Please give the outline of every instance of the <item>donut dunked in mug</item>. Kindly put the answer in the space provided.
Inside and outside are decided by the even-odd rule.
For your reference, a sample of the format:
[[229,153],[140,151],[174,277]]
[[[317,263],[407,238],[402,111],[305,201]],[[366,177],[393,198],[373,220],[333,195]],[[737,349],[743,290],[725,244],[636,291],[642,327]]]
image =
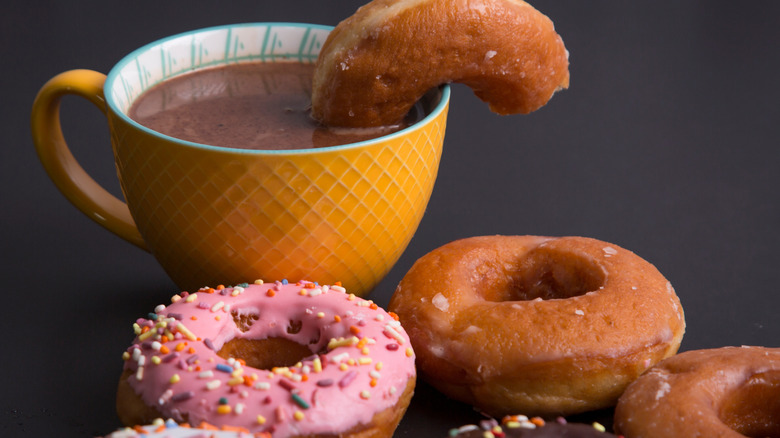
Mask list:
[[498,114],[529,113],[546,104],[556,90],[567,88],[569,83],[568,54],[550,19],[522,0],[374,0],[361,8],[352,16],[340,23],[328,37],[317,61],[312,90],[312,116],[327,126],[357,127],[386,126],[398,123],[426,91],[439,85],[452,82],[462,83],[468,86]]

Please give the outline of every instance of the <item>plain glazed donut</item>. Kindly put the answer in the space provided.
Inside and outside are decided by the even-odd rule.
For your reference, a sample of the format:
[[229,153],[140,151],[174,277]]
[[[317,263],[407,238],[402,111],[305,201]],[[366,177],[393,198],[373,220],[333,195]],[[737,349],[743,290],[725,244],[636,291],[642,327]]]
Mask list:
[[322,286],[309,282],[244,284],[233,287],[203,288],[195,293],[178,293],[167,307],[161,305],[147,318],[141,318],[135,324],[136,339],[124,354],[125,362],[117,393],[117,411],[122,422],[127,426],[148,424],[156,418],[169,418],[198,427],[205,424],[216,427],[230,426],[254,433],[269,432],[275,437],[390,437],[408,406],[415,384],[414,354],[406,333],[397,320],[374,303],[349,294],[340,286]]
[[780,437],[780,348],[750,347],[724,347],[716,349],[688,351],[662,361],[631,384],[618,402],[615,413],[615,429],[627,438],[684,437],[728,438],[747,437]]
[[685,329],[683,310],[672,286],[654,266],[631,252],[609,243],[583,237],[486,236],[469,238],[449,243],[420,258],[401,281],[390,301],[389,308],[398,314],[414,345],[419,374],[433,386],[454,399],[469,403],[493,417],[519,412],[547,417],[572,414],[613,406],[627,385],[652,365],[677,352]]
[[445,83],[456,82],[466,84],[495,112],[501,114],[528,113],[546,104],[556,90],[569,87],[568,54],[550,19],[522,0],[375,0],[358,9],[354,15],[341,22],[329,35],[317,60],[312,92],[312,116],[327,126],[352,127],[390,126],[399,123],[416,102],[430,89]]

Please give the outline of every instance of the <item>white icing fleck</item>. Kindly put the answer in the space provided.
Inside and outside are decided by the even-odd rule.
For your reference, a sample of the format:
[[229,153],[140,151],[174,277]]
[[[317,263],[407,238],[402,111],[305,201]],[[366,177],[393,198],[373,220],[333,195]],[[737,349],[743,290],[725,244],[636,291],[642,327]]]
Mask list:
[[613,255],[617,254],[617,250],[615,248],[607,246],[603,248],[604,254],[605,252],[605,257],[609,257]]
[[470,326],[466,328],[463,332],[465,334],[472,334],[478,332],[482,330],[481,328],[476,326],[470,325]]
[[433,345],[429,347],[430,352],[437,357],[443,357],[444,355],[444,348],[441,346],[437,345]]
[[437,293],[433,298],[431,302],[438,309],[443,312],[447,311],[449,307],[449,304],[447,298],[440,293]]
[[655,399],[657,401],[664,397],[665,395],[669,393],[671,389],[671,385],[667,382],[665,381],[661,383],[661,388],[656,392]]
[[494,57],[497,53],[495,50],[490,50],[486,52],[485,57],[485,61],[487,61]]
[[574,313],[577,315],[582,316],[585,314],[583,310],[579,309],[576,309]]

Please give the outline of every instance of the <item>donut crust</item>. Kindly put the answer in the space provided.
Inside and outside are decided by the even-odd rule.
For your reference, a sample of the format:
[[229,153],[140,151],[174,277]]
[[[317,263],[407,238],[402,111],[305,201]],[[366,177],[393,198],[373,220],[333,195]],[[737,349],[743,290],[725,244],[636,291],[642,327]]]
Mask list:
[[780,348],[774,348],[743,346],[689,351],[681,353],[661,362],[632,383],[620,398],[615,411],[615,430],[627,438],[673,437],[698,437],[731,438],[766,436],[780,436]]
[[569,86],[568,54],[550,19],[522,0],[374,0],[356,11],[354,15],[341,22],[329,35],[320,52],[313,81],[312,116],[327,126],[355,127],[390,126],[400,122],[417,100],[428,90],[445,83],[456,82],[467,85],[498,114],[529,113],[545,105],[554,92]]
[[654,266],[631,252],[609,243],[581,237],[483,236],[454,241],[431,252],[417,261],[399,284],[389,304],[389,309],[398,314],[415,348],[418,372],[422,378],[450,397],[473,405],[494,417],[520,412],[547,417],[566,415],[613,406],[627,385],[652,365],[677,352],[685,327],[683,310],[675,291]]

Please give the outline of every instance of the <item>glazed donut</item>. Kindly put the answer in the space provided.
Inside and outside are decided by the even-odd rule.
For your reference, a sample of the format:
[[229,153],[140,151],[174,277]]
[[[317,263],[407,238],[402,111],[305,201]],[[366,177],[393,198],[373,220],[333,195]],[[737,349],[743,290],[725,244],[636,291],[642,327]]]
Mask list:
[[414,354],[407,335],[396,318],[372,302],[349,294],[340,286],[323,286],[307,281],[292,284],[285,281],[265,284],[243,284],[232,287],[203,288],[194,293],[183,292],[174,296],[170,305],[156,307],[155,312],[133,324],[137,338],[124,354],[125,366],[118,385],[117,413],[125,426],[148,424],[157,417],[194,425],[228,426],[256,433],[267,432],[276,437],[390,437],[408,406],[415,384]]
[[603,425],[596,423],[589,425],[578,423],[568,423],[563,417],[559,417],[553,422],[546,422],[540,417],[529,418],[523,415],[504,416],[500,424],[495,419],[485,420],[478,425],[474,424],[466,425],[449,430],[448,438],[495,438],[499,437],[514,438],[540,438],[551,437],[590,438],[606,438],[615,437],[615,435],[608,433]]
[[327,38],[317,59],[312,92],[312,116],[325,125],[345,127],[372,127],[398,124],[412,107],[428,90],[444,83],[457,82],[468,86],[498,114],[529,113],[546,104],[556,90],[569,87],[568,54],[550,19],[521,0],[375,0],[358,9],[354,15],[339,23]]
[[627,250],[606,242],[582,237],[484,236],[454,241],[431,252],[419,259],[400,282],[389,304],[389,309],[398,314],[414,345],[419,374],[433,386],[454,399],[469,403],[493,417],[519,412],[546,417],[572,414],[613,406],[627,385],[652,365],[676,352],[683,336],[685,324],[683,310],[672,286],[654,266]]
[[752,437],[780,437],[780,348],[750,347],[724,347],[719,349],[696,350],[682,353],[661,362],[632,383],[620,398],[615,411],[615,429],[628,438],[653,437],[714,437],[723,438]]

